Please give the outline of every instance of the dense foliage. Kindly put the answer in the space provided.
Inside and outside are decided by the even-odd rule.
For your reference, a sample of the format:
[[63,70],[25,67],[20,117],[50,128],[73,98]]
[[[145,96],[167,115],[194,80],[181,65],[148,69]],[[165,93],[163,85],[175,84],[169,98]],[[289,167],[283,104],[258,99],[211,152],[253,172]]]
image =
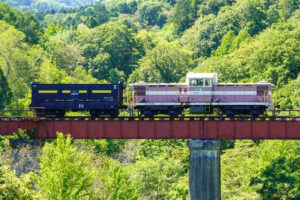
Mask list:
[[[183,82],[186,72],[216,72],[220,82],[258,82],[264,80],[274,84],[273,101],[288,109],[300,109],[300,19],[299,0],[225,0],[154,0],[108,0],[100,1],[36,0],[20,1],[8,0],[0,5],[0,109],[27,109],[30,102],[30,85],[32,81],[40,83],[102,83],[122,81],[128,84],[140,81],[153,82]],[[189,151],[185,140],[73,140],[58,133],[58,140],[47,141],[38,161],[40,168],[35,175],[29,173],[17,178],[14,174],[14,167],[7,167],[11,162],[7,161],[10,149],[7,138],[0,142],[0,186],[0,199],[63,199],[67,196],[73,199],[188,199],[188,161]],[[251,141],[223,141],[222,161],[222,199],[299,199],[300,191],[299,141]]]
[[98,1],[96,0],[54,0],[50,1],[40,0],[1,0],[4,2],[8,3],[11,7],[16,7],[23,11],[25,10],[38,11],[47,11],[49,10],[53,12],[56,10],[61,10],[69,8],[79,7],[81,6],[90,5]]
[[6,79],[1,69],[0,70],[0,100],[1,98],[0,105],[0,109],[3,109],[6,105],[10,104],[12,96],[12,93],[9,87]]
[[25,41],[29,43],[34,44],[38,43],[40,28],[40,23],[35,15],[28,11],[23,13],[20,11],[16,9],[10,7],[5,3],[1,3],[0,1],[0,20],[3,20],[12,25],[17,29],[21,31],[25,34]]

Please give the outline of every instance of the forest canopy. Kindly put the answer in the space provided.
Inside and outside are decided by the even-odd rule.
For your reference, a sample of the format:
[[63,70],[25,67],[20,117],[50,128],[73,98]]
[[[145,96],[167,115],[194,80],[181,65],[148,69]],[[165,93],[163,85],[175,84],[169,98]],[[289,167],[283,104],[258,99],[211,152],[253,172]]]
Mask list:
[[[31,94],[30,83],[115,83],[122,80],[128,85],[137,81],[154,82],[183,82],[187,72],[216,72],[220,82],[258,82],[263,80],[274,84],[273,101],[278,102],[282,109],[300,109],[300,19],[299,0],[206,0],[105,0],[101,1],[65,0],[1,0],[0,6],[0,109],[28,109]],[[14,175],[14,166],[8,167],[9,162],[4,159],[10,150],[7,137],[0,141],[0,176],[0,198],[7,199],[8,191],[15,191],[10,199],[24,199],[63,198],[68,195],[75,199],[85,198],[112,199],[188,199],[188,167],[189,151],[185,140],[90,140],[80,141],[58,134],[58,140],[48,141],[40,154],[40,168],[38,172],[40,179],[34,174],[23,174],[20,178]],[[300,199],[299,165],[300,145],[298,141],[223,141],[222,158],[222,199]],[[62,186],[65,190],[60,192],[53,186],[64,181],[73,187]],[[74,174],[77,183],[67,174]],[[86,167],[87,162],[92,164]]]

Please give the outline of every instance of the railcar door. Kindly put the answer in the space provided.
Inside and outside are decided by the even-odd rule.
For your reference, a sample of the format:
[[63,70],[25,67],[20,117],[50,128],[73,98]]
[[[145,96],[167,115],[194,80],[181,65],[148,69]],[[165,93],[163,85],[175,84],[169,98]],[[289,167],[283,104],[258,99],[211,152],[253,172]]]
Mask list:
[[258,101],[263,102],[269,102],[270,99],[268,98],[270,98],[268,93],[269,91],[269,86],[257,86],[257,93]]
[[144,86],[134,86],[133,89],[133,102],[136,103],[140,103],[145,101],[146,99],[145,100],[146,92],[146,87]]

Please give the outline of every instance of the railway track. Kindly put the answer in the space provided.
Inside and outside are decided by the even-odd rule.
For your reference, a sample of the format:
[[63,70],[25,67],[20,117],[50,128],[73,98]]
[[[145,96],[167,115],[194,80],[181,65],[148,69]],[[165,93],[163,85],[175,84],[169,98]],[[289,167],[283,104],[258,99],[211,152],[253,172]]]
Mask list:
[[107,121],[139,121],[148,120],[171,121],[229,121],[227,120],[244,121],[246,120],[255,121],[300,121],[300,116],[263,116],[254,118],[250,116],[237,116],[233,117],[219,116],[190,116],[176,117],[172,118],[167,116],[143,117],[139,116],[129,116],[107,117],[99,117],[95,118],[88,116],[78,116],[54,117],[38,117],[32,116],[34,117],[24,116],[4,116],[0,117],[0,121],[63,121],[84,120]]
[[[33,111],[29,110],[7,110],[3,111],[0,111],[0,121],[61,121],[84,120],[109,121],[139,121],[148,120],[171,121],[226,121],[230,120],[241,121],[247,120],[254,121],[300,121],[300,110],[284,110],[268,111],[268,114],[257,117],[255,117],[244,115],[239,115],[232,117],[210,114],[212,115],[188,115],[175,117],[165,116],[156,116],[152,117],[138,116],[119,116],[115,117],[105,116],[98,117],[84,116],[79,116],[49,117],[37,117]],[[7,113],[12,114],[10,113],[15,113],[15,115],[7,115]]]

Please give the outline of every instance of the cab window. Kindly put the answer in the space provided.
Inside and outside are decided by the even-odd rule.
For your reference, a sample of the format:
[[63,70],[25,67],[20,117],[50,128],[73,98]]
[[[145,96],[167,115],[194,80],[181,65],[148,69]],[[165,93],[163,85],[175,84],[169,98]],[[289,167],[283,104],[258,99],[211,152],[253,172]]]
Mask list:
[[204,84],[204,80],[202,79],[190,79],[190,86],[203,86]]
[[190,86],[196,86],[197,82],[197,80],[195,79],[190,79]]
[[205,86],[211,86],[211,80],[209,79],[205,79]]
[[197,86],[203,86],[203,79],[198,79],[197,82]]

